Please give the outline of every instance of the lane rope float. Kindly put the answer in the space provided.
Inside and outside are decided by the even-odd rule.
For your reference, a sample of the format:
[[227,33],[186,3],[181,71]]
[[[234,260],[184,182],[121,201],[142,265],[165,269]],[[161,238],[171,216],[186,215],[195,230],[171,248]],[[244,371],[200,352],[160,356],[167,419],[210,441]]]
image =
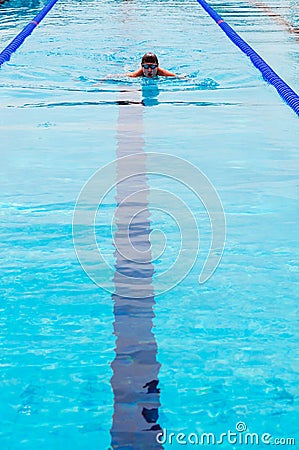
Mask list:
[[4,49],[0,54],[0,66],[5,62],[10,60],[12,54],[21,46],[25,39],[29,36],[55,4],[59,0],[51,0],[24,28]]
[[250,45],[240,37],[205,0],[196,0],[226,34],[234,44],[238,46],[241,50],[244,53],[248,56],[255,67],[260,70],[265,80],[269,83],[273,85],[279,94],[288,105],[292,108],[295,113],[299,116],[299,97],[294,90],[292,90],[288,84],[282,80],[276,72],[260,57]]

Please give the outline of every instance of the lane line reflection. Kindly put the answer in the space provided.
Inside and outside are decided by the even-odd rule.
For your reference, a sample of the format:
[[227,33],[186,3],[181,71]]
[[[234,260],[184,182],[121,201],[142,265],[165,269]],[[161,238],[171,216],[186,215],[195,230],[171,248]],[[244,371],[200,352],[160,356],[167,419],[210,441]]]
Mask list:
[[[158,423],[160,402],[160,393],[158,377],[160,365],[157,359],[157,345],[152,331],[154,314],[153,309],[155,301],[152,279],[154,268],[151,262],[150,229],[150,214],[148,207],[149,188],[146,175],[146,155],[144,151],[143,124],[143,104],[140,100],[140,93],[132,91],[132,104],[126,108],[119,108],[117,132],[117,158],[129,155],[136,154],[134,161],[129,164],[122,160],[117,162],[117,177],[116,198],[117,206],[115,214],[116,231],[114,237],[116,265],[114,279],[115,291],[112,296],[114,303],[114,332],[116,339],[115,358],[111,365],[113,372],[111,382],[114,395],[114,411],[111,435],[113,449],[164,449],[156,440],[156,435],[161,429]],[[135,298],[142,288],[143,297]],[[131,201],[135,194],[137,201]],[[127,278],[124,282],[124,273]]]

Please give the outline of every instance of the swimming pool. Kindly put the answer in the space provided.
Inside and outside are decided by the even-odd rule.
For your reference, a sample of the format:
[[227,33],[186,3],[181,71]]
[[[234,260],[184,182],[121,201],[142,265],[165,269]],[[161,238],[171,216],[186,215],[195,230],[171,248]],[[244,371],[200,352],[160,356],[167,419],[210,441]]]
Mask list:
[[[198,5],[196,1],[105,1],[59,2],[1,71],[2,194],[1,203],[2,333],[0,431],[1,449],[99,448],[125,448],[138,449],[154,447],[153,431],[140,433],[140,426],[148,429],[157,422],[168,433],[214,433],[217,438],[243,422],[251,433],[298,439],[298,330],[296,326],[298,265],[298,243],[296,224],[298,217],[298,122],[295,114]],[[161,160],[160,175],[147,173],[137,179],[143,193],[143,217],[132,226],[136,245],[151,253],[145,266],[146,301],[141,308],[133,292],[122,302],[122,285],[116,277],[123,270],[142,271],[138,265],[124,267],[114,248],[112,238],[117,238],[121,249],[125,243],[120,224],[126,220],[126,209],[116,208],[130,195],[131,184],[111,187],[97,216],[96,236],[111,270],[104,272],[104,289],[99,288],[81,267],[73,245],[72,221],[76,201],[83,187],[97,171],[135,151],[143,157],[135,163],[114,165],[114,182],[122,178],[128,168],[145,172],[151,162],[150,152],[178,157],[196,166],[217,191],[226,215],[226,242],[221,264],[206,283],[197,283],[212,239],[209,217],[200,200],[187,185],[165,175],[167,161]],[[215,2],[213,6],[295,91],[299,92],[298,69],[298,42],[295,35],[249,2]],[[183,209],[182,200],[197,220],[200,239],[200,253],[186,277],[176,285],[176,273],[171,273],[165,284],[172,289],[155,296],[158,275],[173,263],[178,253],[193,251],[194,236],[187,226],[183,250],[177,219]],[[1,5],[0,43],[2,48],[43,7],[43,2],[8,1]],[[120,78],[105,80],[105,76],[137,68],[141,55],[150,49],[158,54],[162,67],[187,75],[186,79],[149,81]],[[293,26],[298,26],[297,2],[270,2]],[[163,212],[157,206],[156,190],[177,194],[172,215],[167,213],[168,204],[162,201]],[[158,377],[160,393],[136,385],[148,371],[150,381]],[[143,401],[149,409],[158,410],[159,420],[155,421],[155,410],[145,423],[140,415]],[[157,444],[157,448],[182,448],[173,438],[173,443]],[[224,442],[222,448],[240,448],[243,444]],[[159,256],[160,246],[167,237],[166,250]],[[185,180],[185,171],[178,173]]]

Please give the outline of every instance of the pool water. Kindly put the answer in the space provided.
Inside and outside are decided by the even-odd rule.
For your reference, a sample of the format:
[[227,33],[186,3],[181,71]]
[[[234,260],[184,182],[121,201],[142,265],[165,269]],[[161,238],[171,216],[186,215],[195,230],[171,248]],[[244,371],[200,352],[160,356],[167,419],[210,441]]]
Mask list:
[[[259,438],[259,447],[268,446],[260,438],[265,432],[274,438],[294,438],[298,441],[298,142],[298,118],[247,59],[230,41],[194,0],[60,1],[0,71],[1,97],[0,123],[2,140],[1,153],[1,301],[0,441],[2,450],[109,449],[183,448],[176,435],[236,433],[239,440],[219,444],[223,449],[242,448],[240,423]],[[296,35],[251,2],[216,2],[211,5],[245,39],[294,90],[299,93],[299,43]],[[46,2],[9,0],[0,5],[0,44],[2,49],[33,18]],[[158,54],[161,66],[186,77],[178,79],[131,79],[119,74],[138,68],[142,54],[150,50]],[[219,266],[206,282],[200,284],[198,279],[207,257],[213,236],[224,236],[220,204],[226,215],[226,245]],[[298,27],[298,1],[274,1],[269,5],[294,27]],[[90,187],[96,178],[95,198],[77,203],[78,219],[73,228],[74,209],[81,191]],[[106,261],[99,267],[92,251],[93,235]],[[176,436],[161,445],[155,440],[159,427]],[[201,193],[191,188],[197,179],[206,180]],[[180,256],[182,263],[178,270],[169,270]],[[208,201],[215,191],[221,203]],[[132,265],[125,254],[131,250],[134,256]],[[133,246],[129,249],[126,228]],[[221,255],[221,238],[216,251]],[[99,194],[104,197],[98,209]],[[185,447],[196,447],[190,441]]]

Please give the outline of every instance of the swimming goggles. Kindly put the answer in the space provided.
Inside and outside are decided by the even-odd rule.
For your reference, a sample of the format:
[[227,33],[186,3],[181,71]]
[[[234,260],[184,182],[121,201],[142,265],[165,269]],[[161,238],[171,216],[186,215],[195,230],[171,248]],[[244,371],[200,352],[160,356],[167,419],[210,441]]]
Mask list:
[[149,67],[154,70],[155,69],[157,68],[157,64],[142,64],[142,66],[144,69],[148,69]]

